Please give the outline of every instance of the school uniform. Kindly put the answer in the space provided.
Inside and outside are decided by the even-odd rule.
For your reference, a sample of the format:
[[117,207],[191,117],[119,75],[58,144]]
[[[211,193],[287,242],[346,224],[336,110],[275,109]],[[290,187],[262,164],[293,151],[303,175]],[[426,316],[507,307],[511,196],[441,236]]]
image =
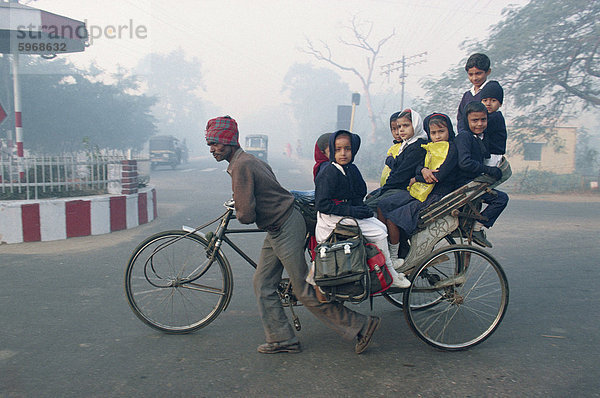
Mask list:
[[420,146],[427,143],[427,135],[423,128],[423,124],[422,119],[419,113],[411,109],[411,116],[414,133],[413,137],[403,142],[400,147],[399,152],[395,157],[389,156],[386,159],[386,165],[390,167],[390,173],[384,185],[377,190],[372,192],[365,202],[367,206],[376,211],[379,202],[385,198],[407,190],[411,178],[415,176],[415,170],[418,165],[422,164],[427,152]]
[[[373,218],[373,212],[364,204],[363,199],[367,192],[367,186],[360,172],[354,163],[340,165],[331,160],[318,174],[315,180],[315,207],[317,211],[317,217],[316,238],[318,242],[324,241],[329,235],[339,220],[346,216],[360,220]],[[353,159],[360,146],[360,137],[352,133],[351,142]],[[335,139],[342,132],[338,131],[330,136],[330,153],[335,154]]]
[[468,131],[468,123],[469,122],[465,123],[464,116],[464,110],[467,104],[471,102],[481,102],[481,92],[483,88],[489,81],[485,81],[482,85],[479,90],[475,93],[474,87],[464,93],[459,104],[457,114],[457,135],[465,131]]
[[428,142],[424,137],[419,137],[412,142],[406,145],[402,150],[395,158],[389,156],[386,160],[386,163],[391,169],[390,173],[382,189],[384,191],[391,189],[399,189],[406,190],[410,182],[410,179],[415,176],[415,170],[418,165],[422,164],[426,154],[426,150],[420,147]]
[[484,134],[484,142],[490,154],[504,155],[506,151],[507,131],[504,117],[501,111],[496,111],[492,113],[488,113],[488,124]]
[[[355,134],[351,133],[352,161],[345,165],[340,165],[332,161],[318,173],[315,182],[315,207],[317,211],[317,222],[315,236],[318,243],[325,241],[338,223],[346,216],[356,219],[364,237],[379,248],[384,255],[388,264],[392,264],[387,243],[387,228],[383,223],[373,216],[373,211],[363,203],[363,199],[367,191],[366,183],[356,165],[352,162],[360,146],[360,137]],[[346,131],[338,131],[330,136],[330,156],[335,159],[335,138]],[[341,222],[347,224],[354,224],[353,220],[348,219]]]
[[[418,219],[420,210],[441,199],[441,198],[455,189],[458,160],[458,155],[454,141],[454,133],[450,119],[446,115],[442,115],[445,116],[449,134],[449,145],[447,154],[445,159],[438,169],[435,175],[438,180],[434,185],[433,189],[423,202],[411,196],[408,191],[401,192],[383,199],[379,203],[379,208],[385,218],[390,220],[408,235],[412,235],[416,230],[418,223]],[[415,168],[415,180],[418,182],[427,183],[422,175],[421,171],[424,167],[423,162]],[[432,114],[425,119],[424,124],[425,130],[429,135],[429,120]]]
[[[389,157],[395,158],[398,155],[402,142],[397,142],[399,141],[394,140],[392,146],[388,149],[386,157],[386,162]],[[384,186],[391,171],[391,168],[386,164],[385,163],[380,179],[380,187]]]
[[[488,114],[487,128],[484,133],[484,142],[490,154],[490,159],[483,162],[489,166],[498,166],[502,158],[506,151],[507,131],[504,117],[501,111],[498,110]],[[502,86],[496,81],[492,80],[487,82],[485,86],[480,92],[482,100],[489,98],[497,100],[502,105],[504,98],[504,92]]]
[[[469,130],[458,134],[455,140],[458,156],[458,162],[459,172],[457,176],[457,188],[466,184],[481,174],[497,174],[496,167],[485,166],[484,159],[490,156],[482,137],[480,138]],[[507,205],[508,201],[508,194],[498,190],[493,190],[493,193],[486,193],[482,196],[483,202],[489,204],[481,214],[488,219],[480,222],[486,227],[490,228]]]

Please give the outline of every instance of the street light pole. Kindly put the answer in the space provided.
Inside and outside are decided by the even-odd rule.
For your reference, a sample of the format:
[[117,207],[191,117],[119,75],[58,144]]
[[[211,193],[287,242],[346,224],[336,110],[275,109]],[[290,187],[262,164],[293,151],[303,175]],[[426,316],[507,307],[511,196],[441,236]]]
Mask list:
[[360,94],[358,93],[353,93],[352,96],[352,108],[350,124],[350,132],[354,131],[353,130],[353,126],[355,113],[356,106],[360,104]]
[[19,78],[18,74],[19,64],[19,54],[15,51],[12,55],[12,64],[13,83],[14,99],[15,131],[16,135],[17,157],[19,176],[20,180],[24,181],[24,168],[23,159],[24,155],[23,134],[22,119],[21,102]]

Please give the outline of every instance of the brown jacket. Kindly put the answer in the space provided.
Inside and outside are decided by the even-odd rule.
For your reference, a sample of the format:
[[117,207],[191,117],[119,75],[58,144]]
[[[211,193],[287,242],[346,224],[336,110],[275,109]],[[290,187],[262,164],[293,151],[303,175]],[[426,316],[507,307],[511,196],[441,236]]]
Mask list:
[[268,231],[277,231],[292,212],[294,197],[279,184],[271,168],[268,164],[245,152],[240,148],[234,153],[227,170],[232,179],[233,196],[235,201],[236,217],[240,223],[247,224],[256,223],[258,228]]

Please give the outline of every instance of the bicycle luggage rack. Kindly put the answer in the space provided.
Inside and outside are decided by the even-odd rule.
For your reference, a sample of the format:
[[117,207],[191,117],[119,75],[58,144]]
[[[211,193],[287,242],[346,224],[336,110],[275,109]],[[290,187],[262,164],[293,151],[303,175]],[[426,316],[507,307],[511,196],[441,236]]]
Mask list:
[[434,221],[447,215],[450,214],[457,216],[461,215],[459,211],[460,208],[468,204],[482,195],[487,191],[489,184],[487,181],[482,181],[474,180],[450,193],[437,202],[420,211],[419,228],[423,228]]

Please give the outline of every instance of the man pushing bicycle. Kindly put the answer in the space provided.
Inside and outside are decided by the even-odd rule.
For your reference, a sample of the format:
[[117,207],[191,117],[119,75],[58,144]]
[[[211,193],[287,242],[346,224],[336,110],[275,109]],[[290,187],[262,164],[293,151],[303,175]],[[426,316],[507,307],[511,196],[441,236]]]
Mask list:
[[320,320],[347,340],[357,339],[355,351],[358,355],[367,348],[375,331],[379,327],[380,319],[374,316],[366,316],[349,309],[340,302],[322,303],[318,301],[313,287],[305,281],[308,268],[305,260],[304,251],[306,228],[302,215],[294,208],[294,196],[279,184],[270,166],[264,162],[242,150],[238,142],[239,134],[236,121],[227,115],[209,120],[206,127],[206,141],[210,148],[210,152],[218,162],[225,160],[229,163],[227,170],[232,180],[233,197],[235,201],[236,218],[243,224],[255,223],[261,229],[267,232],[262,248],[253,283],[267,342],[258,346],[258,353],[270,354],[284,352],[296,353],[301,351],[301,345],[284,311],[277,289],[285,269],[291,281],[295,295],[302,304]]

